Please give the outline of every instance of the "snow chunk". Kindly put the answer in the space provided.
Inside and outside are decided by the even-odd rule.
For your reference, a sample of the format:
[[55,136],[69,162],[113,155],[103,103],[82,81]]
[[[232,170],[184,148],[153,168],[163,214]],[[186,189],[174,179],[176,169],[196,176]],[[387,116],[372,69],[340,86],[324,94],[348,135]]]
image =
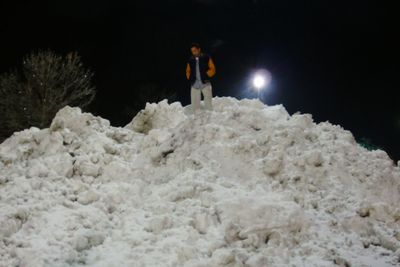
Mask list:
[[139,112],[128,125],[125,126],[125,128],[133,130],[137,132],[146,134],[152,129],[167,128],[171,128],[175,127],[182,121],[186,118],[186,116],[183,111],[181,104],[178,102],[173,103],[169,105],[166,99],[156,104],[154,103],[146,103],[145,109]]

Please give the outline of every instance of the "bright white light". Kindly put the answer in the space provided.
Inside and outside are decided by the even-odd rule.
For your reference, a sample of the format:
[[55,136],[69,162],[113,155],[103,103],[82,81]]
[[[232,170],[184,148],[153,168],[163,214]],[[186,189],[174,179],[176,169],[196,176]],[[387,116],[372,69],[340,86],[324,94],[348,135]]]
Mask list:
[[272,79],[271,74],[268,70],[264,69],[260,69],[253,73],[253,74],[251,82],[252,83],[252,87],[259,92],[263,89],[268,88],[270,85]]
[[261,75],[255,75],[253,79],[253,84],[255,88],[259,90],[265,86],[266,82],[265,77]]

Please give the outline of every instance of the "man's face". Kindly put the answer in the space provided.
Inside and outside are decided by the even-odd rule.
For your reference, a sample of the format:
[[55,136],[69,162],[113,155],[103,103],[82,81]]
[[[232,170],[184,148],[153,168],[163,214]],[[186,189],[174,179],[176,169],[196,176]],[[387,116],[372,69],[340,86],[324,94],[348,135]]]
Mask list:
[[192,47],[191,50],[191,52],[194,57],[198,57],[200,55],[201,49],[196,47]]

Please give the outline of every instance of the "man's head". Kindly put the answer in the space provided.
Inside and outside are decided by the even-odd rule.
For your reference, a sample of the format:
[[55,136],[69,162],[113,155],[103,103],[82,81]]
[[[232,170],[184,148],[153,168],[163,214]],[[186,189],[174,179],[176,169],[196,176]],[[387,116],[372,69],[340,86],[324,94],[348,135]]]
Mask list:
[[194,57],[199,57],[201,53],[201,48],[199,44],[197,43],[192,43],[191,46],[191,52]]

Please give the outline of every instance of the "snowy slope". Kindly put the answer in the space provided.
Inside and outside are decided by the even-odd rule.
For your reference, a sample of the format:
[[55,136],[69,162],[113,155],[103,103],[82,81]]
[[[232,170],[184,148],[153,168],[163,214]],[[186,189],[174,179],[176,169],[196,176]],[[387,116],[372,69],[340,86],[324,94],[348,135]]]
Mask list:
[[111,127],[108,121],[68,106],[58,112],[50,128],[41,130],[34,128],[16,133],[0,145],[0,266],[8,267],[67,266],[258,266],[400,266],[400,170],[383,151],[370,152],[358,145],[350,132],[329,123],[315,124],[309,114],[289,115],[283,106],[266,106],[256,100],[237,100],[233,98],[215,97],[213,112],[204,112],[195,118],[179,103],[167,103],[149,104],[124,128]]

